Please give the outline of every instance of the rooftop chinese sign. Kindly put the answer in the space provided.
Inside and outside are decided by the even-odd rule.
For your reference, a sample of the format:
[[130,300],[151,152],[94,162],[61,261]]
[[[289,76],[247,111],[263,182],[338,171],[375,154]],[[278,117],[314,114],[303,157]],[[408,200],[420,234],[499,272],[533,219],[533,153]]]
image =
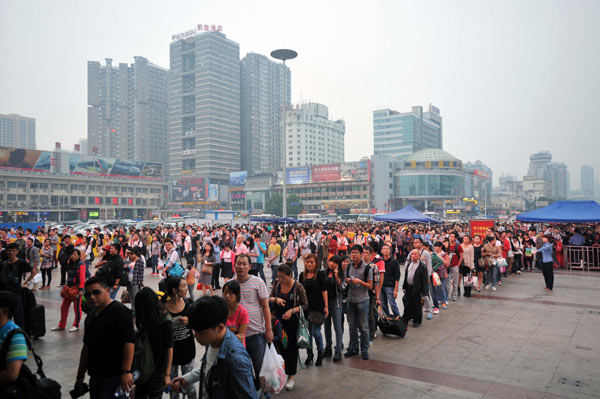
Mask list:
[[194,36],[199,33],[206,32],[222,32],[222,25],[214,25],[198,24],[195,28],[182,33],[172,35],[172,40],[175,41],[185,39]]

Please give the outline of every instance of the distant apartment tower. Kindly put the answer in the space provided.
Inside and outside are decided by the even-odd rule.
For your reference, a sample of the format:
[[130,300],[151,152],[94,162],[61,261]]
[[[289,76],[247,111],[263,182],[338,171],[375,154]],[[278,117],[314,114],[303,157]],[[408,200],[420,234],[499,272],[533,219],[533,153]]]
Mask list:
[[586,197],[594,198],[595,194],[595,187],[594,168],[589,165],[585,165],[581,167],[581,190]]
[[327,106],[321,104],[308,102],[289,110],[286,117],[287,131],[287,166],[304,166],[344,162],[345,122],[341,120],[330,120]]
[[271,61],[264,55],[249,53],[240,62],[241,80],[241,169],[253,174],[282,170],[283,164],[283,136],[284,132],[282,111],[284,107],[283,90],[283,74],[286,73],[286,92],[285,107],[289,108],[291,101],[291,76],[289,68],[284,69],[283,64]]
[[239,44],[229,39],[219,31],[208,31],[188,36],[174,35],[170,47],[169,100],[169,173],[172,178],[190,177],[207,178],[214,184],[228,184],[230,172],[240,170],[240,71]]
[[547,151],[541,151],[531,155],[530,160],[527,176],[533,178],[551,180],[548,166],[552,160],[552,154]]
[[553,195],[555,199],[567,200],[568,195],[569,185],[568,180],[569,178],[567,165],[563,163],[558,163],[554,162],[548,164],[549,173],[553,188]]
[[88,154],[132,160],[149,160],[166,163],[168,158],[167,147],[167,135],[168,131],[167,118],[168,105],[167,98],[168,70],[153,64],[143,57],[134,57],[135,62],[130,65],[121,62],[118,66],[112,66],[112,59],[107,58],[104,66],[94,61],[88,61]]
[[36,149],[36,121],[34,118],[26,117],[15,114],[0,114],[0,146],[7,147],[11,147],[27,149]]
[[374,147],[374,154],[403,158],[417,151],[428,148],[443,149],[443,138],[442,119],[439,109],[430,104],[428,112],[423,112],[423,106],[413,106],[411,112],[403,113],[389,109],[382,109],[373,111]]

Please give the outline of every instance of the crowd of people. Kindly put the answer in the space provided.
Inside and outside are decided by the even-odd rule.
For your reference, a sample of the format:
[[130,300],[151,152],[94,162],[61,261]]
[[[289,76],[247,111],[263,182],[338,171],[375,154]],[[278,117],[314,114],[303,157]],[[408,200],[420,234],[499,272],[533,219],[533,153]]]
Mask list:
[[[437,226],[370,224],[341,224],[290,226],[259,224],[245,226],[161,226],[155,229],[98,228],[73,236],[71,232],[41,229],[37,232],[0,230],[1,255],[0,290],[14,293],[17,298],[23,295],[21,287],[50,291],[53,271],[59,269],[62,302],[60,322],[53,330],[66,330],[71,303],[75,314],[70,333],[79,329],[83,311],[87,313],[82,349],[75,390],[83,393],[85,373],[89,375],[92,398],[112,398],[118,389],[128,390],[135,385],[136,398],[161,398],[166,389],[174,399],[181,391],[192,397],[257,397],[261,387],[260,374],[267,345],[273,344],[284,359],[287,391],[294,389],[297,368],[318,367],[329,357],[334,362],[353,355],[369,360],[369,349],[377,337],[377,320],[384,316],[415,328],[441,314],[460,296],[469,297],[483,289],[496,291],[508,276],[539,268],[543,273],[546,291],[553,291],[554,267],[561,264],[561,245],[600,245],[600,232],[589,228],[499,225],[483,234],[470,236],[466,225],[443,225]],[[8,312],[18,326],[25,326],[23,301],[18,299]],[[196,341],[207,347],[199,366],[195,367]],[[150,289],[144,279],[149,275],[159,276],[158,290]],[[347,328],[350,338],[344,352],[343,334]],[[124,286],[119,302],[116,296]],[[397,299],[403,302],[401,314]],[[4,333],[0,328],[0,346]]]

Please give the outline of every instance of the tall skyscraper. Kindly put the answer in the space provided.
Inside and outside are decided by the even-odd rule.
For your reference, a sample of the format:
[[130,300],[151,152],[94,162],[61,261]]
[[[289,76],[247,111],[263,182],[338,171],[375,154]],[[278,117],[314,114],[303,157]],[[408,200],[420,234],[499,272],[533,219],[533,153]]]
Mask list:
[[344,162],[345,122],[341,120],[330,120],[328,114],[328,106],[316,103],[306,103],[289,110],[286,117],[287,129],[287,160],[288,166],[305,166]]
[[166,163],[168,158],[167,145],[167,135],[168,131],[167,118],[168,103],[167,98],[167,86],[168,70],[153,64],[143,57],[134,57],[135,62],[130,65],[121,62],[117,67],[112,67],[112,59],[107,58],[104,66],[94,61],[88,61],[88,154],[132,160],[151,160]]
[[26,117],[15,114],[10,114],[6,115],[0,114],[0,146],[30,149],[36,149],[36,121],[34,118]]
[[430,104],[428,112],[423,112],[423,106],[413,106],[411,112],[402,113],[389,109],[374,110],[373,115],[374,143],[374,155],[385,155],[403,158],[419,150],[427,148],[443,149],[443,140],[442,119],[439,109]]
[[174,35],[170,48],[169,99],[169,172],[171,177],[209,178],[212,184],[229,184],[229,172],[240,170],[240,71],[239,44],[227,38],[222,32],[216,31],[193,32],[189,35]]
[[552,160],[552,154],[547,151],[541,151],[531,155],[530,160],[527,177],[534,177],[538,179],[543,179],[551,181],[550,173],[548,165]]
[[552,182],[554,198],[559,199],[566,200],[568,196],[568,191],[569,187],[568,180],[568,169],[566,164],[553,162],[548,164],[548,166],[550,177],[550,181]]
[[594,168],[589,165],[585,165],[581,167],[581,190],[585,196],[589,196],[590,198],[594,198],[595,194],[595,187]]
[[[241,60],[241,170],[247,170],[249,174],[282,170],[283,164],[283,137],[284,133],[282,111],[284,106],[283,95],[283,64],[271,61],[264,55],[249,53]],[[288,109],[291,102],[291,77],[290,70],[286,66],[286,94],[285,104]]]

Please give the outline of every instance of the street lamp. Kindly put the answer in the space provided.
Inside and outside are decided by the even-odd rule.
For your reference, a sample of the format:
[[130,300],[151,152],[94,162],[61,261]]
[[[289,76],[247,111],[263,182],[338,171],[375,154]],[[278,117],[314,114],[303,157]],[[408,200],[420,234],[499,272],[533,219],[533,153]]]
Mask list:
[[278,49],[271,52],[271,57],[283,61],[283,125],[284,129],[283,140],[283,174],[282,188],[283,206],[283,217],[287,218],[287,191],[286,187],[287,179],[287,155],[286,140],[287,136],[286,117],[286,72],[285,68],[286,60],[297,58],[297,52],[289,49]]

